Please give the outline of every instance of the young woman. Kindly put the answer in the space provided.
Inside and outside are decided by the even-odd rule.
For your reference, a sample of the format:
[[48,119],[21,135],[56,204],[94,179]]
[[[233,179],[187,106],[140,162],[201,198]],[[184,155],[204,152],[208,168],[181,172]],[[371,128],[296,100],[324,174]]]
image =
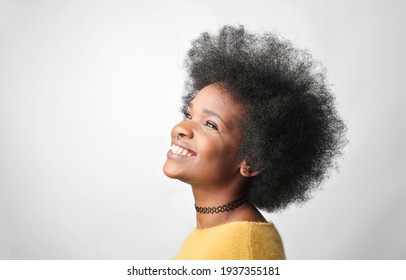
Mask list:
[[195,201],[196,217],[196,228],[185,241],[176,259],[285,259],[281,238],[273,223],[267,221],[257,209],[270,212],[284,209],[288,204],[306,201],[310,190],[318,186],[325,177],[326,172],[334,163],[335,156],[339,154],[345,142],[344,135],[345,127],[336,112],[333,97],[327,86],[324,74],[306,51],[296,49],[291,44],[270,33],[260,34],[249,33],[242,27],[223,26],[217,34],[202,33],[193,43],[186,60],[189,79],[186,84],[187,91],[183,98],[183,120],[172,129],[171,144],[163,170],[168,177],[177,179],[191,185]]

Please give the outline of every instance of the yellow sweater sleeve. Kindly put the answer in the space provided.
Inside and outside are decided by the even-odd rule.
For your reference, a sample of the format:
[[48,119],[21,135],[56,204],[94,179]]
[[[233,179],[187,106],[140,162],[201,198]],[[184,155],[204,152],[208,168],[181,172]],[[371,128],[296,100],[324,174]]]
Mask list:
[[233,222],[205,229],[195,229],[184,242],[178,256],[174,259],[180,259],[189,260],[193,259],[210,260],[230,260],[281,259],[285,259],[283,244],[280,236],[273,223],[261,223],[242,221],[237,222]]

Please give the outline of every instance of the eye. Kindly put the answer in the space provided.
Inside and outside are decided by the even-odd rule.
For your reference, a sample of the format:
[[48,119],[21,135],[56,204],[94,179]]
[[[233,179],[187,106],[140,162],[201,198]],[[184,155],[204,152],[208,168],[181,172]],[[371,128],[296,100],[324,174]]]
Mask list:
[[187,111],[183,111],[184,117],[188,119],[192,119],[192,118],[191,114]]
[[212,129],[218,130],[218,128],[216,124],[210,121],[206,121],[204,125]]

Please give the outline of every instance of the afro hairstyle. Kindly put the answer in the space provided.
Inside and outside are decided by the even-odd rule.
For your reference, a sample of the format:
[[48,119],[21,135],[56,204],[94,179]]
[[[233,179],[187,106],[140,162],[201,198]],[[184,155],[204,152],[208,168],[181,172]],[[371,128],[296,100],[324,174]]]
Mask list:
[[222,85],[234,100],[242,102],[246,110],[239,123],[243,135],[239,150],[239,159],[247,161],[251,168],[260,171],[259,175],[250,178],[245,186],[249,202],[258,208],[268,212],[280,211],[293,203],[300,204],[308,200],[310,192],[319,186],[327,176],[329,168],[336,166],[336,160],[346,143],[345,135],[346,127],[337,113],[334,97],[327,83],[324,68],[312,58],[308,51],[295,48],[291,42],[271,33],[250,33],[242,26],[227,26],[221,28],[217,34],[204,32],[193,41],[185,60],[185,66],[188,76],[185,85],[186,90],[182,98],[182,110],[186,109],[192,100],[201,89],[210,84]]

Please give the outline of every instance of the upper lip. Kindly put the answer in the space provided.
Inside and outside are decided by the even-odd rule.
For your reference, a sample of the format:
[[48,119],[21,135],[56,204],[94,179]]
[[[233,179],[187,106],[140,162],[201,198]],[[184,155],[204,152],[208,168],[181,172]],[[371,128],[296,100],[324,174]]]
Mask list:
[[191,152],[197,154],[196,152],[187,145],[186,145],[183,143],[177,140],[174,140],[172,143],[172,145],[175,145],[183,148],[186,149]]

